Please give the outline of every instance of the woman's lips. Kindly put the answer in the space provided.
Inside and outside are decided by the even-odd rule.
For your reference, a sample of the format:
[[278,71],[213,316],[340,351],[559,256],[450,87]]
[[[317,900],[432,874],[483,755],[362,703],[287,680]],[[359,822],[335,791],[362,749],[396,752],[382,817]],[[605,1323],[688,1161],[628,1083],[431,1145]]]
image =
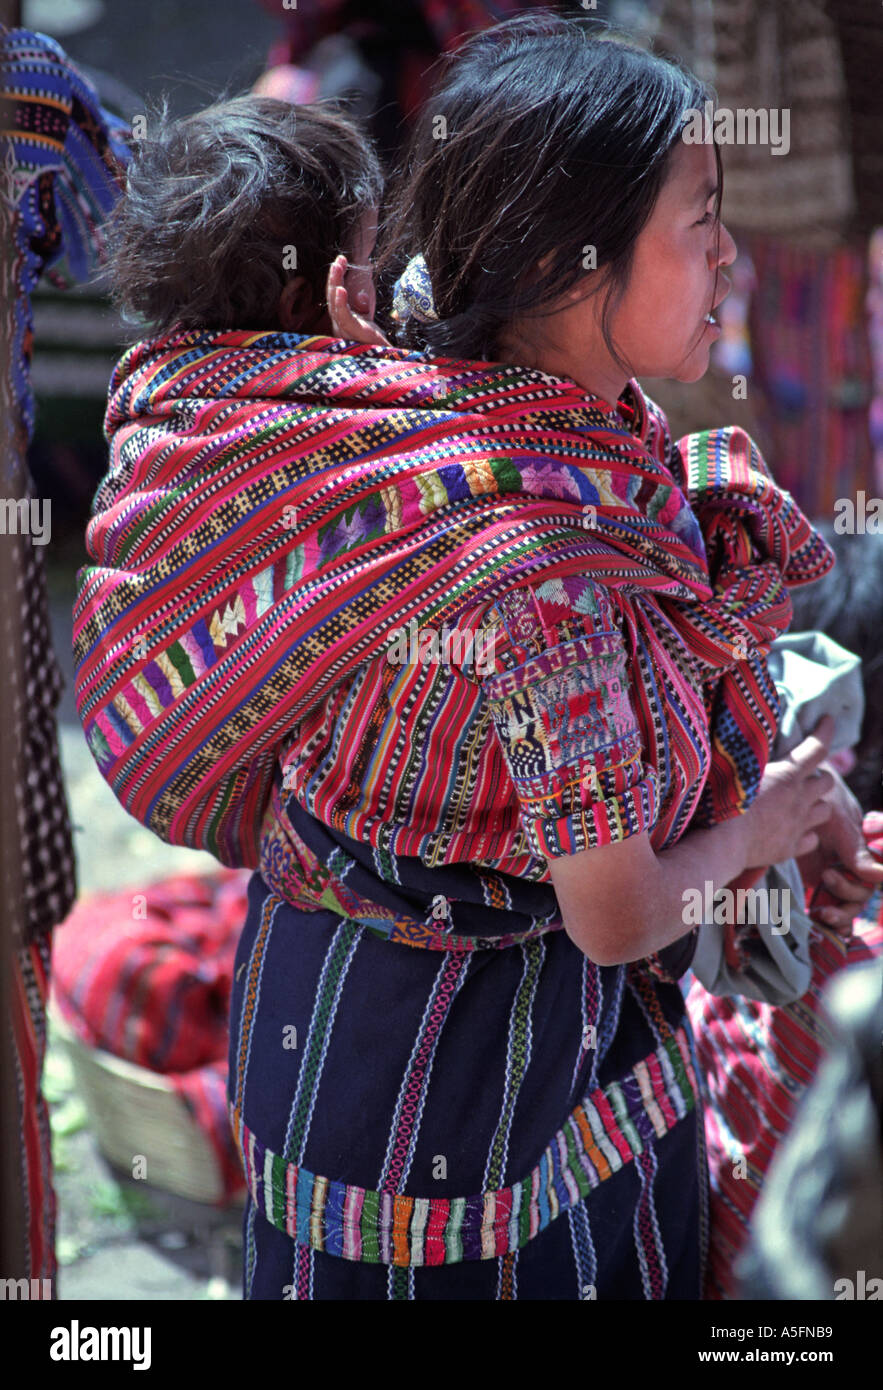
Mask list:
[[730,288],[729,283],[725,281],[727,288],[714,305],[712,311],[704,315],[704,322],[720,331],[721,324],[716,316],[716,312],[730,293]]

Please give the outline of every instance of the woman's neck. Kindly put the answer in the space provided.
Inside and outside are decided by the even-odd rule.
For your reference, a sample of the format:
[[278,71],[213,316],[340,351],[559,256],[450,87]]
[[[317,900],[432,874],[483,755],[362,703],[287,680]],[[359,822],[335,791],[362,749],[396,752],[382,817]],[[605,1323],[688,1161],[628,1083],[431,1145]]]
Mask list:
[[572,380],[590,395],[597,397],[614,409],[628,382],[628,378],[606,353],[591,355],[570,349],[569,345],[549,342],[532,333],[529,338],[524,332],[510,332],[500,339],[501,360],[540,371],[546,374]]

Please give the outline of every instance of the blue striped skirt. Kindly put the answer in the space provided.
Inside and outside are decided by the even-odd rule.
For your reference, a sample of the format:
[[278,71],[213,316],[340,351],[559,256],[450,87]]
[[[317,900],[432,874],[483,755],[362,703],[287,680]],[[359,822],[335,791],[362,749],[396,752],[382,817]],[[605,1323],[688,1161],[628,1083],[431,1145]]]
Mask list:
[[[516,914],[488,911],[481,943],[432,951],[385,938],[358,921],[329,911],[296,909],[255,872],[249,884],[249,911],[237,952],[231,1007],[229,1108],[250,1191],[245,1217],[244,1297],[268,1299],[699,1299],[702,1286],[707,1224],[707,1177],[693,1045],[681,990],[640,966],[596,967],[559,929],[499,947]],[[439,872],[409,860],[407,890],[431,903],[440,886]]]

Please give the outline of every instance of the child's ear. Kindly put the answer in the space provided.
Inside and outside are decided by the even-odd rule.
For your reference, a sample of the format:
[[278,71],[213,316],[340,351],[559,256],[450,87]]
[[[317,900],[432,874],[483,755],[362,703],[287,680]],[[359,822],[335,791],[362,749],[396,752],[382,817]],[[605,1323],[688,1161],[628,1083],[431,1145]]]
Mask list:
[[278,308],[278,319],[283,332],[300,332],[307,321],[316,314],[318,307],[308,282],[304,276],[298,275],[291,278],[284,287],[280,296]]
[[371,303],[369,291],[363,289],[354,291],[349,297],[351,307],[356,311],[364,314],[368,312]]

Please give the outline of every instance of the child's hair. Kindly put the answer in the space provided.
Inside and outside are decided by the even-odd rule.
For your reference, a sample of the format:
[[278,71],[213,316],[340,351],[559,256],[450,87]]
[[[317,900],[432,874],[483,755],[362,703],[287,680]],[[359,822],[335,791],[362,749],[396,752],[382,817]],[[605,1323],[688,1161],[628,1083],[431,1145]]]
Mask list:
[[[404,169],[397,178],[378,268],[400,270],[407,257],[423,252],[439,322],[424,324],[409,318],[403,341],[439,354],[485,359],[493,356],[502,330],[518,316],[560,297],[587,277],[594,249],[596,268],[610,271],[601,322],[606,344],[622,366],[611,336],[611,316],[628,279],[635,241],[650,215],[667,172],[667,160],[682,133],[685,112],[713,99],[713,91],[685,70],[579,18],[536,12],[516,17],[472,37],[445,62],[438,85],[418,120]],[[718,209],[722,187],[720,151],[714,146],[718,170]],[[546,254],[551,258],[542,271],[536,265]]]
[[350,241],[363,215],[380,204],[384,185],[378,159],[359,125],[333,102],[297,106],[265,96],[243,95],[214,104],[184,119],[170,120],[165,102],[147,122],[149,137],[137,142],[116,216],[110,272],[113,298],[126,319],[139,321],[158,334],[173,328],[268,329],[278,327],[277,311],[282,288],[296,274],[304,276],[317,303],[323,303],[327,269],[337,254],[351,252]]
[[814,522],[816,528],[830,544],[836,555],[837,565],[816,583],[791,589],[790,593],[794,612],[790,630],[820,630],[861,658],[865,709],[860,739],[856,749],[856,766],[845,779],[865,811],[883,809],[881,774],[883,770],[883,535],[872,533],[851,535],[837,534],[831,522]]

